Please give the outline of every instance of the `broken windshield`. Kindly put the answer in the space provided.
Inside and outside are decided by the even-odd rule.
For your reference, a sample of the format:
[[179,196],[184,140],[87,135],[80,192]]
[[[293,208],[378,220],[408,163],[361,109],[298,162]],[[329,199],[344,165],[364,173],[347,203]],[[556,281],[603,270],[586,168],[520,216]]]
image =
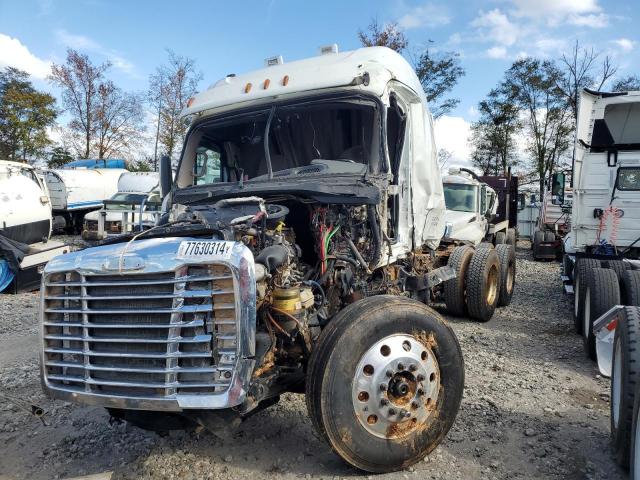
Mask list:
[[[187,140],[177,181],[179,187],[235,182],[267,181],[271,178],[296,177],[319,174],[363,174],[371,168],[377,169],[380,155],[380,126],[377,105],[373,100],[350,99],[333,99],[280,106],[265,110],[238,115],[204,123],[193,129]],[[265,151],[265,134],[268,134],[268,158]]]

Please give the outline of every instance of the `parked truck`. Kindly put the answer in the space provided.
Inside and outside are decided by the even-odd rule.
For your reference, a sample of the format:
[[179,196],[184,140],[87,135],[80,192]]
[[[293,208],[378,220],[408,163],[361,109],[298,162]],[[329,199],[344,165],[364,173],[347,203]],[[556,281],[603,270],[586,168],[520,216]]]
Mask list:
[[90,169],[83,168],[81,169],[47,169],[43,171],[50,197],[54,218],[54,228],[63,229],[69,232],[80,233],[83,225],[84,215],[90,211],[103,207],[103,202],[117,192],[119,177],[128,170],[118,168]]
[[127,172],[120,176],[118,182],[118,191],[110,198],[103,202],[103,207],[99,210],[93,210],[85,215],[82,236],[86,240],[100,240],[108,237],[108,236],[151,228],[156,223],[161,204],[161,200],[158,186],[159,176],[158,172]]
[[[266,68],[245,74],[227,76],[190,100],[184,114],[192,118],[175,178],[168,157],[162,158],[160,183],[164,209],[158,224],[145,232],[119,236],[98,246],[52,260],[46,267],[42,291],[42,377],[44,390],[53,398],[107,407],[111,415],[151,429],[192,422],[216,430],[221,423],[240,420],[279,401],[282,392],[305,392],[311,423],[339,456],[355,467],[372,472],[395,471],[420,461],[439,444],[455,421],[464,388],[464,363],[456,336],[439,314],[426,305],[442,299],[444,285],[455,279],[455,267],[449,264],[463,244],[442,244],[445,205],[430,114],[423,89],[412,67],[398,54],[382,46],[339,53],[334,45],[315,57],[290,63],[270,58]],[[467,276],[467,295],[458,290],[470,311],[487,320],[494,311],[500,291],[500,266],[494,249],[480,248],[472,252],[473,275]]]
[[46,262],[54,257],[68,252],[70,248],[63,243],[50,240],[52,220],[51,206],[45,184],[32,166],[23,163],[0,160],[0,292],[11,293],[37,289],[40,284],[40,276]]
[[[576,330],[583,335],[587,356],[597,360],[602,375],[611,376],[611,428],[613,445],[617,460],[625,468],[631,468],[632,478],[640,478],[640,426],[637,419],[640,406],[640,351],[637,346],[640,342],[640,220],[640,92],[625,92],[605,93],[585,90],[580,94],[576,138],[576,153],[573,171],[573,199],[570,220],[571,229],[564,239],[563,278],[566,290],[574,295],[574,315]],[[561,173],[553,176],[554,196],[563,196],[565,176]]]

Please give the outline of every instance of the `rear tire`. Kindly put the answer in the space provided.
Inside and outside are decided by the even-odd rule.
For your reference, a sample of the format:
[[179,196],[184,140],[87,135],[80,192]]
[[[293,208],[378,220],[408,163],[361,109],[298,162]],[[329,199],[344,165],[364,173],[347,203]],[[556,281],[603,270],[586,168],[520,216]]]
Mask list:
[[593,323],[597,319],[612,307],[616,305],[620,304],[620,290],[616,274],[613,270],[601,268],[593,268],[590,273],[585,296],[585,303],[583,335],[584,345],[587,355],[591,360],[596,360],[595,337],[593,331]]
[[534,236],[532,244],[533,257],[536,261],[538,257],[538,252],[539,244],[544,241],[544,232],[540,231],[541,230],[537,230],[534,232]]
[[495,245],[504,244],[506,243],[506,234],[504,231],[500,231],[495,234]]
[[625,310],[626,315],[619,317],[614,340],[611,382],[610,411],[612,440],[618,464],[625,468],[629,466],[633,417],[636,391],[640,381],[640,309],[628,307]]
[[640,271],[632,270],[624,270],[622,277],[622,297],[624,305],[633,306],[640,306]]
[[618,277],[619,281],[623,281],[622,280],[624,273],[630,266],[629,264],[621,260],[603,260],[601,263],[603,268],[607,268],[611,269],[615,271]]
[[506,234],[506,243],[512,246],[514,246],[513,247],[515,251],[517,241],[516,234],[516,230],[513,228],[508,228]]
[[463,316],[467,314],[466,301],[466,275],[468,267],[474,252],[473,248],[466,246],[460,246],[455,248],[449,258],[448,265],[452,267],[456,273],[456,278],[448,280],[444,284],[443,290],[447,311],[452,315],[459,316]]
[[500,282],[500,261],[495,249],[480,249],[475,251],[468,269],[466,278],[467,306],[469,314],[473,319],[483,322],[490,320],[493,315],[498,302]]
[[512,245],[504,244],[506,245],[498,245],[496,249],[500,262],[501,275],[500,276],[500,291],[498,301],[498,306],[506,306],[510,304],[515,285],[516,277],[516,260],[515,251]]
[[638,418],[640,414],[640,386],[636,389],[632,420],[632,427],[630,451],[630,473],[629,478],[633,480],[640,478],[640,419]]
[[315,427],[339,456],[355,467],[368,472],[379,473],[396,471],[417,463],[438,446],[453,424],[460,405],[464,384],[464,364],[460,346],[453,331],[435,311],[415,300],[385,295],[366,298],[349,305],[333,318],[313,350],[307,375],[306,392],[307,407]]
[[574,266],[574,286],[574,309],[573,314],[576,333],[580,334],[584,334],[584,313],[586,289],[589,271],[600,266],[599,261],[595,259],[578,257]]

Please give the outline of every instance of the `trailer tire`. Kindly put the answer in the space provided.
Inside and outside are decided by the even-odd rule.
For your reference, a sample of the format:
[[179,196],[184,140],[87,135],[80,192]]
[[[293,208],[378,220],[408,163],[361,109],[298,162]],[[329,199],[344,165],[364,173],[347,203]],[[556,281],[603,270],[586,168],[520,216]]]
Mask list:
[[493,315],[498,302],[500,286],[500,261],[495,249],[480,249],[475,251],[468,269],[466,278],[467,306],[469,314],[473,319],[483,322],[489,321]]
[[514,228],[508,228],[506,234],[506,243],[510,245],[515,249],[517,244],[516,231]]
[[474,253],[474,249],[468,246],[458,246],[453,251],[448,261],[447,265],[452,267],[456,273],[456,278],[448,280],[444,283],[443,290],[447,311],[454,316],[463,316],[467,314],[466,301],[466,275],[470,261]]
[[584,313],[586,288],[590,269],[600,267],[600,262],[596,259],[577,257],[573,270],[574,304],[573,314],[576,333],[582,335],[584,332],[584,318],[583,320]]
[[611,384],[610,407],[611,432],[613,445],[618,464],[625,468],[629,468],[629,463],[634,406],[637,388],[640,384],[640,310],[636,307],[626,307],[624,316],[619,317],[614,339]]
[[306,389],[307,407],[315,427],[336,453],[352,466],[368,472],[379,473],[396,471],[417,463],[438,446],[453,424],[461,402],[464,385],[464,362],[460,346],[453,331],[435,311],[415,300],[394,296],[383,295],[363,299],[347,306],[332,319],[313,350],[307,374]]
[[622,277],[622,299],[624,305],[633,306],[640,306],[640,271],[634,270],[624,270]]
[[506,234],[504,231],[500,231],[495,233],[495,245],[504,244],[506,243]]
[[621,260],[614,259],[610,260],[603,260],[601,263],[604,268],[608,268],[614,270],[620,282],[622,281],[623,276],[624,272],[628,269],[629,265],[628,263]]
[[620,290],[617,276],[613,270],[602,268],[593,268],[590,273],[585,294],[585,303],[583,331],[584,346],[588,357],[593,360],[596,360],[595,338],[593,331],[593,323],[597,319],[612,307],[616,305],[620,304]]
[[500,278],[500,291],[498,301],[498,306],[506,306],[510,304],[515,285],[516,277],[516,257],[514,247],[511,245],[506,244],[504,245],[498,245],[496,249],[500,262],[501,273]]
[[630,437],[631,442],[630,445],[630,467],[629,478],[634,479],[640,475],[640,418],[638,418],[640,414],[640,386],[637,387],[635,394],[635,398],[632,417],[632,429]]
[[544,242],[553,242],[556,240],[556,236],[554,232],[550,231],[546,231],[545,233],[544,231]]

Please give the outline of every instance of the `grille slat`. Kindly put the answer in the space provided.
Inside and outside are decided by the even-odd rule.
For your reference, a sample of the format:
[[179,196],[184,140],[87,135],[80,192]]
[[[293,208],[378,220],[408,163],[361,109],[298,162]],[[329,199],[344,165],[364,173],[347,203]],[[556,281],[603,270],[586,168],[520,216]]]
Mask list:
[[238,338],[235,297],[236,281],[230,269],[223,265],[183,265],[172,271],[156,273],[131,273],[120,275],[81,275],[74,271],[49,274],[45,278],[43,331],[45,377],[52,387],[104,395],[128,396],[132,398],[169,398],[181,393],[212,395],[225,392],[231,384],[237,359]]

